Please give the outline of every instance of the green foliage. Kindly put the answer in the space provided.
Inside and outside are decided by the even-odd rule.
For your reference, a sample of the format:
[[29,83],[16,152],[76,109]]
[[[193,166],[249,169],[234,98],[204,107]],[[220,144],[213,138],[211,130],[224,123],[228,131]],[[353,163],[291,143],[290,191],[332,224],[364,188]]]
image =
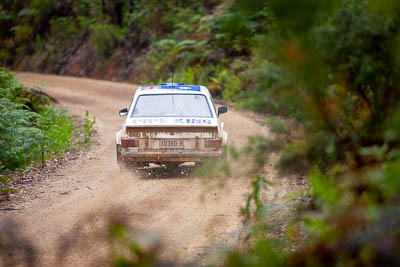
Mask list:
[[279,148],[279,144],[277,144],[277,143],[259,136],[255,136],[257,137],[250,137],[246,146],[243,147],[241,153],[252,158],[253,164],[253,168],[255,173],[264,167],[264,165],[268,162],[269,156],[270,153],[277,150]]
[[237,53],[242,54],[248,53],[251,49],[253,45],[255,35],[266,32],[269,25],[269,16],[267,8],[263,3],[255,1],[252,3],[246,3],[243,1],[236,1],[228,8],[229,12],[224,13],[218,20],[219,20],[216,26],[216,32],[217,44],[223,47],[227,54],[233,54]]
[[375,170],[369,174],[371,181],[381,192],[386,200],[390,200],[396,196],[400,191],[400,183],[398,177],[400,173],[400,160],[396,159],[395,161],[391,161],[379,168]]
[[[137,241],[132,238],[127,231],[127,228],[121,224],[115,223],[110,226],[111,230],[112,238],[111,245],[113,266],[119,267],[138,266],[148,266],[152,265],[156,262],[157,256],[157,240],[152,240],[150,234],[146,237],[147,241],[147,248],[145,248]],[[129,253],[121,253],[126,250]],[[154,242],[149,244],[149,241]]]
[[340,196],[339,191],[333,180],[321,173],[318,169],[314,169],[310,174],[309,176],[312,188],[312,195],[316,201],[320,201],[320,203],[328,205],[329,204],[333,204],[337,201]]
[[16,81],[10,72],[3,68],[0,71],[0,164],[1,170],[6,170],[11,171],[25,168],[32,163],[40,163],[52,157],[56,154],[60,154],[69,150],[74,146],[75,142],[86,144],[90,142],[92,136],[95,132],[93,126],[95,122],[95,117],[91,120],[87,111],[83,128],[84,133],[81,142],[80,139],[74,140],[72,134],[75,128],[71,116],[67,114],[64,109],[58,109],[50,105],[50,101],[48,97],[36,90],[30,90],[23,88],[22,84]]
[[71,147],[71,134],[74,128],[71,117],[67,115],[65,111],[57,109],[51,106],[43,105],[50,103],[47,98],[30,93],[23,88],[21,84],[15,81],[10,73],[3,69],[1,71],[1,89],[0,108],[1,112],[0,119],[0,130],[1,138],[0,145],[1,149],[0,158],[4,169],[13,170],[17,168],[23,168],[31,162],[41,162],[52,156],[55,153],[63,153]]
[[42,160],[46,159],[50,157],[55,153],[60,154],[65,152],[72,148],[73,144],[71,139],[71,135],[74,129],[72,118],[68,115],[64,109],[57,109],[52,106],[45,106],[41,112],[40,111],[41,119],[40,128],[43,133],[43,137],[42,141],[41,148],[47,157],[43,158]]
[[35,127],[35,123],[39,120],[39,116],[31,111],[24,109],[23,105],[12,102],[5,98],[0,98],[0,131],[1,137],[0,146],[0,160],[5,168],[9,169],[20,168],[24,167],[28,160],[34,159],[39,153],[40,141],[43,137],[43,136],[39,128]]
[[[282,23],[280,30],[273,34],[257,37],[254,53],[254,58],[250,68],[243,75],[248,77],[249,88],[246,99],[242,103],[244,107],[293,117],[303,124],[307,135],[304,151],[305,158],[323,167],[351,157],[357,159],[361,157],[359,146],[366,146],[380,145],[390,135],[394,136],[395,130],[385,129],[384,121],[388,120],[392,121],[396,118],[393,112],[398,105],[399,81],[397,55],[399,24],[397,17],[383,16],[371,6],[363,1],[345,1],[338,6],[334,1],[316,2],[305,0],[297,3],[299,10],[293,8],[291,1],[271,1],[270,6],[276,20]],[[315,10],[307,19],[301,20],[307,15],[300,15],[302,10]]]
[[267,182],[264,177],[256,176],[253,180],[251,184],[252,184],[253,190],[251,194],[247,197],[247,201],[245,207],[241,207],[241,213],[246,216],[246,221],[250,220],[251,215],[251,211],[250,210],[252,201],[254,202],[255,208],[254,216],[260,218],[264,206],[263,203],[260,198],[260,193],[261,185],[263,184],[267,184]]
[[[67,62],[60,62],[60,58],[68,57],[80,47],[84,46],[86,51],[97,58],[98,66],[102,65],[103,61],[113,56],[122,60],[130,62],[135,59],[133,82],[147,82],[152,83],[169,80],[171,71],[175,69],[176,81],[197,84],[209,85],[214,95],[221,96],[228,100],[236,99],[243,86],[238,75],[243,69],[236,69],[234,57],[249,54],[254,41],[252,35],[264,32],[268,24],[266,8],[250,9],[243,13],[238,5],[222,1],[133,1],[128,0],[116,1],[90,1],[82,0],[59,3],[47,0],[30,0],[22,7],[6,0],[0,7],[0,11],[4,9],[4,28],[14,29],[0,36],[6,41],[0,43],[0,61],[9,65],[29,64],[32,68],[55,72],[59,72]],[[131,55],[135,50],[135,58],[127,58],[121,59],[122,55]],[[32,55],[36,60],[27,62],[26,56]],[[9,16],[5,9],[14,15]],[[138,57],[144,50],[146,54]],[[246,21],[243,27],[241,21]]]
[[20,43],[28,41],[31,39],[32,39],[33,31],[33,27],[30,25],[19,25],[17,26],[16,26],[11,29],[14,33],[15,38],[14,36],[16,42]]
[[92,32],[90,41],[94,51],[104,55],[109,56],[112,51],[121,43],[124,37],[124,30],[120,27],[107,24],[95,23],[90,26],[91,32]]
[[59,39],[59,41],[71,43],[72,39],[71,36],[78,35],[79,33],[78,25],[77,25],[72,17],[58,17],[50,20],[51,36],[55,38]]
[[[311,201],[294,222],[294,232],[305,232],[308,238],[306,246],[296,252],[286,254],[281,247],[274,250],[275,255],[286,255],[286,261],[270,264],[274,266],[313,266],[398,265],[400,259],[398,255],[399,245],[398,224],[400,220],[398,193],[400,189],[398,179],[400,167],[399,158],[398,119],[400,84],[399,76],[400,62],[398,58],[400,26],[400,6],[398,1],[321,1],[303,0],[294,2],[289,0],[272,0],[264,3],[274,19],[273,26],[277,26],[274,32],[257,37],[251,67],[245,72],[251,89],[246,92],[248,99],[244,104],[248,107],[293,117],[302,124],[304,133],[285,147],[279,162],[280,168],[286,171],[292,169],[296,172],[314,166],[309,175],[310,184],[309,193]],[[226,262],[243,266],[261,266],[268,260],[255,257],[257,242],[243,255],[234,252]],[[272,130],[278,132],[283,129],[279,123],[271,122]],[[252,145],[250,150],[266,151],[262,147]],[[259,241],[269,243],[266,233]],[[382,244],[392,244],[388,248]],[[270,255],[267,249],[263,254]],[[247,2],[238,0],[238,4]]]
[[[0,5],[0,27],[11,30],[1,32],[0,61],[9,65],[36,49],[51,59],[58,44],[65,50],[70,36],[77,42],[89,40],[93,52],[108,57],[115,53],[135,51],[134,81],[154,83],[169,81],[174,70],[176,82],[196,83],[208,86],[214,95],[237,102],[241,107],[266,113],[290,117],[300,125],[302,134],[291,140],[277,144],[260,137],[252,137],[245,148],[239,151],[231,148],[233,159],[241,154],[253,157],[255,175],[264,167],[271,152],[284,146],[279,163],[280,170],[306,173],[315,165],[309,176],[311,204],[296,221],[310,237],[308,247],[293,253],[262,235],[246,253],[232,252],[226,260],[226,265],[261,266],[268,262],[271,266],[374,265],[398,265],[399,238],[398,229],[399,222],[400,125],[400,2],[395,0],[338,0],[174,1],[73,1],[72,5],[51,0],[31,0],[22,6],[13,1],[3,1]],[[30,97],[21,97],[24,92],[8,73],[1,71],[0,131],[3,137],[0,142],[1,169],[20,167],[38,155],[32,151],[43,151],[40,140],[54,139],[60,129],[69,129],[68,119],[57,121],[39,107],[34,107]],[[253,194],[249,197],[245,211],[249,214],[251,201],[255,201],[257,207],[263,206],[258,197],[262,180],[259,176],[253,183]],[[278,134],[288,134],[292,129],[278,120],[269,119],[268,123],[272,131]],[[78,136],[91,136],[93,122],[87,114],[83,130],[77,132]],[[43,128],[43,116],[60,125],[48,133]],[[63,136],[59,145],[65,144]]]
[[251,250],[251,254],[246,256],[239,252],[230,252],[227,256],[224,262],[226,266],[242,267],[247,266],[288,266],[290,265],[286,254],[279,252],[279,249],[282,249],[282,245],[275,240],[269,239],[258,239],[255,243]]
[[301,172],[305,170],[303,169],[307,169],[309,163],[307,162],[306,157],[306,148],[304,142],[300,141],[296,142],[293,142],[284,147],[283,151],[278,163],[279,169],[283,172]]
[[269,118],[266,121],[271,131],[278,134],[287,134],[289,133],[289,129],[287,124],[281,119],[277,118],[271,118],[273,117]]
[[85,143],[90,143],[91,139],[92,141],[91,137],[97,132],[93,127],[96,122],[96,119],[94,115],[92,120],[91,118],[90,120],[89,112],[90,111],[86,110],[84,122],[83,129],[84,127],[84,139]]

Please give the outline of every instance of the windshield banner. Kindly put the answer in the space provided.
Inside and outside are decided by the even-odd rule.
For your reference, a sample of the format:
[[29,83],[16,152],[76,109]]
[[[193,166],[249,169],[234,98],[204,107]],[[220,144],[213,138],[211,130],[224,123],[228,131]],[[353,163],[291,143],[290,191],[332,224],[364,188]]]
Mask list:
[[132,119],[132,124],[144,124],[149,125],[162,124],[169,125],[167,124],[172,124],[177,125],[175,124],[190,125],[211,125],[213,120],[209,119],[189,118],[142,118],[140,119]]

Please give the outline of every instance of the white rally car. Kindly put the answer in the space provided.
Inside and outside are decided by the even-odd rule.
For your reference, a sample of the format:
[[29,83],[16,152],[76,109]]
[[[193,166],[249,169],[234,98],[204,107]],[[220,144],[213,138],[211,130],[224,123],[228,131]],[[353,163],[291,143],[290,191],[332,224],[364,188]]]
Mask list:
[[216,109],[212,98],[207,88],[203,86],[165,83],[166,84],[142,86],[137,89],[129,108],[120,110],[120,116],[127,116],[122,128],[116,135],[117,162],[121,166],[145,167],[152,163],[169,166],[177,166],[182,163],[187,162],[200,163],[210,159],[220,160],[225,155],[224,148],[228,140],[228,135],[223,129],[225,124],[217,119],[220,114],[227,112],[227,106]]

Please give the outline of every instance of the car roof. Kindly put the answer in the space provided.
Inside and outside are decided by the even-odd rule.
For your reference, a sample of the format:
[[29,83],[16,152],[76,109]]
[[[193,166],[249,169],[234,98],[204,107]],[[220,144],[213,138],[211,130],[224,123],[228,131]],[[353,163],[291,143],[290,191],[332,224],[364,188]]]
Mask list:
[[138,88],[136,91],[135,95],[152,94],[178,94],[176,93],[183,94],[191,94],[195,93],[210,96],[209,90],[206,87],[198,85],[186,85],[182,83],[162,83],[159,85],[144,85]]

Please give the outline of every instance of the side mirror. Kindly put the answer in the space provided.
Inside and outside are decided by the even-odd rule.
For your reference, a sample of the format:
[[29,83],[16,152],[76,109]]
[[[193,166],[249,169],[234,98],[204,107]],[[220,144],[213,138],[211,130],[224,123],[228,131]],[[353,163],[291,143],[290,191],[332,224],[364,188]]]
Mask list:
[[123,108],[125,109],[121,109],[119,112],[119,114],[122,118],[122,116],[126,116],[128,113],[128,109],[127,108]]
[[218,110],[218,117],[222,114],[227,112],[228,110],[226,106],[221,106],[223,107],[219,107]]

